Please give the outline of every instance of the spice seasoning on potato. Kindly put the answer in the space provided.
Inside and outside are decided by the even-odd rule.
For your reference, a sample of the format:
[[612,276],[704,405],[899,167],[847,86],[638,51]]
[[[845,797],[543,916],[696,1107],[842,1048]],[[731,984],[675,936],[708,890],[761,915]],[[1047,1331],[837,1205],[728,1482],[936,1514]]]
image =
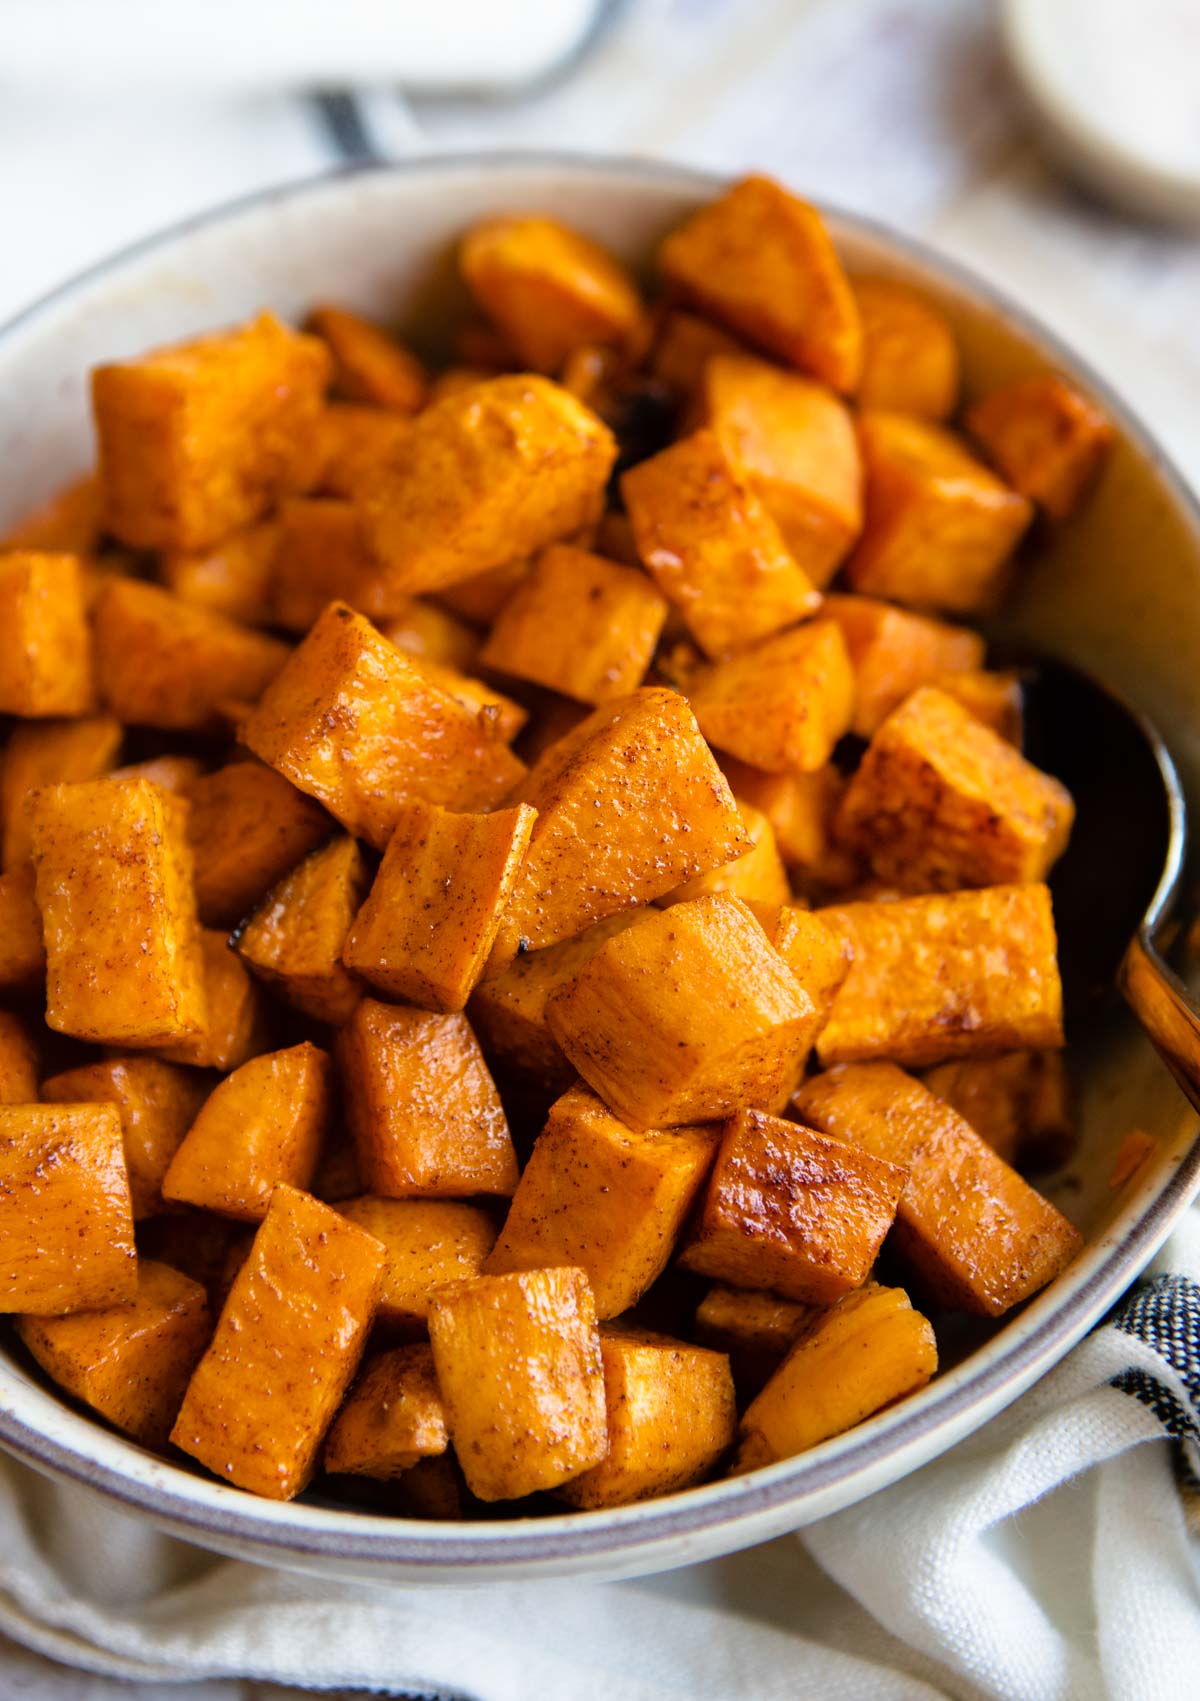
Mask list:
[[302,1012],[336,1027],[348,1019],[363,993],[361,985],[342,964],[341,953],[349,928],[367,893],[369,878],[361,849],[353,838],[341,834],[322,849],[315,851],[271,890],[230,943],[257,978]]
[[0,554],[0,713],[33,718],[87,714],[94,705],[93,657],[81,563],[74,555],[23,550]]
[[894,280],[880,277],[856,277],[851,281],[863,332],[863,365],[856,398],[860,408],[910,414],[934,421],[942,421],[955,412],[960,376],[957,342],[948,321],[922,294]]
[[1013,488],[1059,522],[1070,515],[1099,474],[1114,437],[1112,425],[1096,405],[1056,374],[1040,373],[1006,384],[980,398],[967,411],[965,425],[990,461]]
[[[518,702],[479,679],[425,656],[409,655],[410,664],[432,685],[473,713],[494,739],[511,744],[522,731],[529,719],[529,711]],[[385,625],[383,634],[391,641],[391,629]]]
[[421,1459],[441,1456],[449,1445],[444,1410],[435,1373],[431,1347],[421,1342],[384,1351],[369,1359],[341,1409],[329,1433],[323,1453],[326,1472],[362,1475],[388,1481],[409,1469]]
[[333,359],[333,392],[351,402],[362,403],[408,415],[418,412],[424,404],[428,387],[427,375],[417,357],[379,325],[352,311],[331,304],[312,309],[307,328],[325,343]]
[[378,1301],[385,1258],[384,1249],[369,1235],[311,1196],[280,1184],[224,1304],[213,1340],[193,1375],[171,1433],[171,1441],[218,1476],[269,1498],[288,1501],[304,1490],[313,1476],[323,1438],[357,1369]]
[[714,745],[756,768],[776,772],[813,772],[826,764],[838,740],[850,729],[854,703],[854,676],[839,626],[820,618],[777,635],[704,670],[689,690],[689,699],[702,732]]
[[387,1259],[376,1321],[379,1329],[394,1337],[415,1338],[425,1334],[429,1307],[434,1292],[445,1284],[479,1275],[498,1234],[491,1216],[478,1206],[442,1199],[393,1199],[370,1194],[339,1201],[338,1211],[376,1238],[386,1249]]
[[868,740],[892,711],[919,687],[934,682],[940,675],[982,668],[985,650],[983,638],[973,631],[905,610],[873,597],[832,594],[822,604],[822,614],[840,625],[855,674],[855,708],[851,731]]
[[46,963],[41,916],[36,901],[35,875],[32,863],[21,863],[0,876],[0,992],[29,992],[41,987],[45,977]]
[[158,1048],[160,1056],[171,1062],[226,1071],[235,1068],[268,1046],[272,1015],[260,989],[231,948],[224,932],[202,928],[200,935],[205,1013],[201,1029],[185,1041]]
[[774,832],[768,818],[751,805],[740,803],[739,812],[752,847],[740,857],[696,877],[657,900],[661,908],[712,892],[724,892],[752,904],[779,905],[789,902],[791,894],[786,871],[776,845]]
[[228,927],[242,919],[267,891],[332,832],[334,823],[321,807],[273,770],[253,761],[236,761],[197,779],[185,792],[189,802],[188,831],[195,859],[197,910],[203,925]]
[[556,1487],[598,1463],[607,1451],[604,1380],[594,1305],[586,1275],[577,1268],[563,1267],[478,1277],[440,1289],[431,1302],[429,1324],[434,1360],[453,1446],[471,1492],[484,1501],[509,1499]]
[[33,792],[47,785],[94,779],[112,769],[121,744],[122,729],[116,720],[105,715],[72,720],[50,720],[16,725],[9,735],[0,767],[0,819],[3,823],[3,868],[10,868],[29,859],[31,850],[27,811]]

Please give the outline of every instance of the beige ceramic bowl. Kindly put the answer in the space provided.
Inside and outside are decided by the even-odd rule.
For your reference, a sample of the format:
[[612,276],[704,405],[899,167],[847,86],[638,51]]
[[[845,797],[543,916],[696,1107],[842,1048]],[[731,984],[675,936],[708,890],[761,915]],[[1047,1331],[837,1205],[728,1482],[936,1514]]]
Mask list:
[[[1084,1146],[1058,1197],[1087,1233],[1087,1250],[1065,1275],[917,1396],[803,1456],[757,1473],[620,1511],[455,1525],[411,1522],[339,1509],[312,1497],[286,1506],[264,1501],[145,1452],[64,1403],[0,1348],[0,1445],[40,1470],[90,1487],[162,1528],[222,1552],[342,1578],[433,1584],[569,1574],[620,1577],[682,1565],[769,1538],[849,1505],[930,1460],[1020,1395],[1096,1322],[1144,1265],[1200,1184],[1194,1117],[1129,1019],[1119,1016],[1089,1037],[1082,1053]],[[90,451],[85,375],[93,363],[245,317],[264,305],[297,316],[316,298],[335,298],[408,324],[432,342],[463,306],[451,263],[455,234],[482,213],[537,208],[569,219],[640,267],[665,229],[722,187],[715,178],[660,165],[539,155],[434,159],[318,181],[255,198],[172,231],[71,283],[0,332],[0,526],[87,464]],[[1116,423],[1121,440],[1094,502],[1035,563],[1011,617],[1016,630],[1096,670],[1142,705],[1167,733],[1195,808],[1200,804],[1200,512],[1148,432],[1069,351],[988,285],[892,231],[831,211],[830,223],[848,265],[910,279],[942,304],[961,338],[969,392],[1051,363],[1096,394]],[[1111,1196],[1106,1181],[1120,1135],[1136,1124],[1162,1137],[1159,1157],[1123,1194]]]

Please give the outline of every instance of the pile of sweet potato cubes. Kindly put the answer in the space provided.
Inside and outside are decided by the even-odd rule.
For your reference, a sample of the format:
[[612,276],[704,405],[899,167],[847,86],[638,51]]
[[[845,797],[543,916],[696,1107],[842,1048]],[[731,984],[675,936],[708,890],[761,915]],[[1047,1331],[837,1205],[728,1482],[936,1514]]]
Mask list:
[[1046,878],[1072,827],[1070,796],[1021,755],[1020,691],[963,621],[995,609],[1026,530],[1064,523],[1099,469],[1111,432],[1089,401],[1052,373],[1022,376],[971,405],[957,434],[958,350],[935,306],[887,278],[847,278],[817,212],[765,178],[748,178],[665,237],[653,305],[616,261],[558,221],[524,214],[489,219],[464,235],[459,264],[477,309],[439,376],[382,328],[341,307],[318,308],[302,333],[271,317],[93,372],[98,469],[18,527],[0,552],[0,711],[10,717],[0,792],[0,1301],[31,1358],[69,1395],[136,1440],[263,1496],[291,1498],[324,1471],[326,1493],[416,1516],[466,1517],[479,1502],[607,1508],[793,1456],[923,1386],[937,1367],[929,1311],[1000,1316],[1048,1283],[1077,1252],[1079,1234],[1018,1172],[1053,1160],[1070,1134],[1055,935]]

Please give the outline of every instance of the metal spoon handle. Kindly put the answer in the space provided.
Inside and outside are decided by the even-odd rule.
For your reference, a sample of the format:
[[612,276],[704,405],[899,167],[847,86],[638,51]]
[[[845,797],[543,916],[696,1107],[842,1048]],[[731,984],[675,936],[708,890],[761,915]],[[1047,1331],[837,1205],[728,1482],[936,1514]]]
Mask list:
[[1127,948],[1117,979],[1121,992],[1193,1107],[1200,1111],[1200,1014],[1183,983],[1160,957],[1148,928],[1143,927]]

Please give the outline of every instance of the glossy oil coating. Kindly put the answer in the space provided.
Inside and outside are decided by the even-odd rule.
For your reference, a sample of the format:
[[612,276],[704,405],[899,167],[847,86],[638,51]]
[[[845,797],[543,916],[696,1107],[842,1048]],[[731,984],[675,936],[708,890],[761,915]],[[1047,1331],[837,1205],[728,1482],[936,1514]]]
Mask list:
[[370,881],[361,849],[353,838],[342,835],[308,857],[275,887],[232,940],[235,950],[254,973],[303,1013],[338,1027],[347,1019],[363,994],[360,983],[342,966],[341,953],[348,930],[365,897]]

